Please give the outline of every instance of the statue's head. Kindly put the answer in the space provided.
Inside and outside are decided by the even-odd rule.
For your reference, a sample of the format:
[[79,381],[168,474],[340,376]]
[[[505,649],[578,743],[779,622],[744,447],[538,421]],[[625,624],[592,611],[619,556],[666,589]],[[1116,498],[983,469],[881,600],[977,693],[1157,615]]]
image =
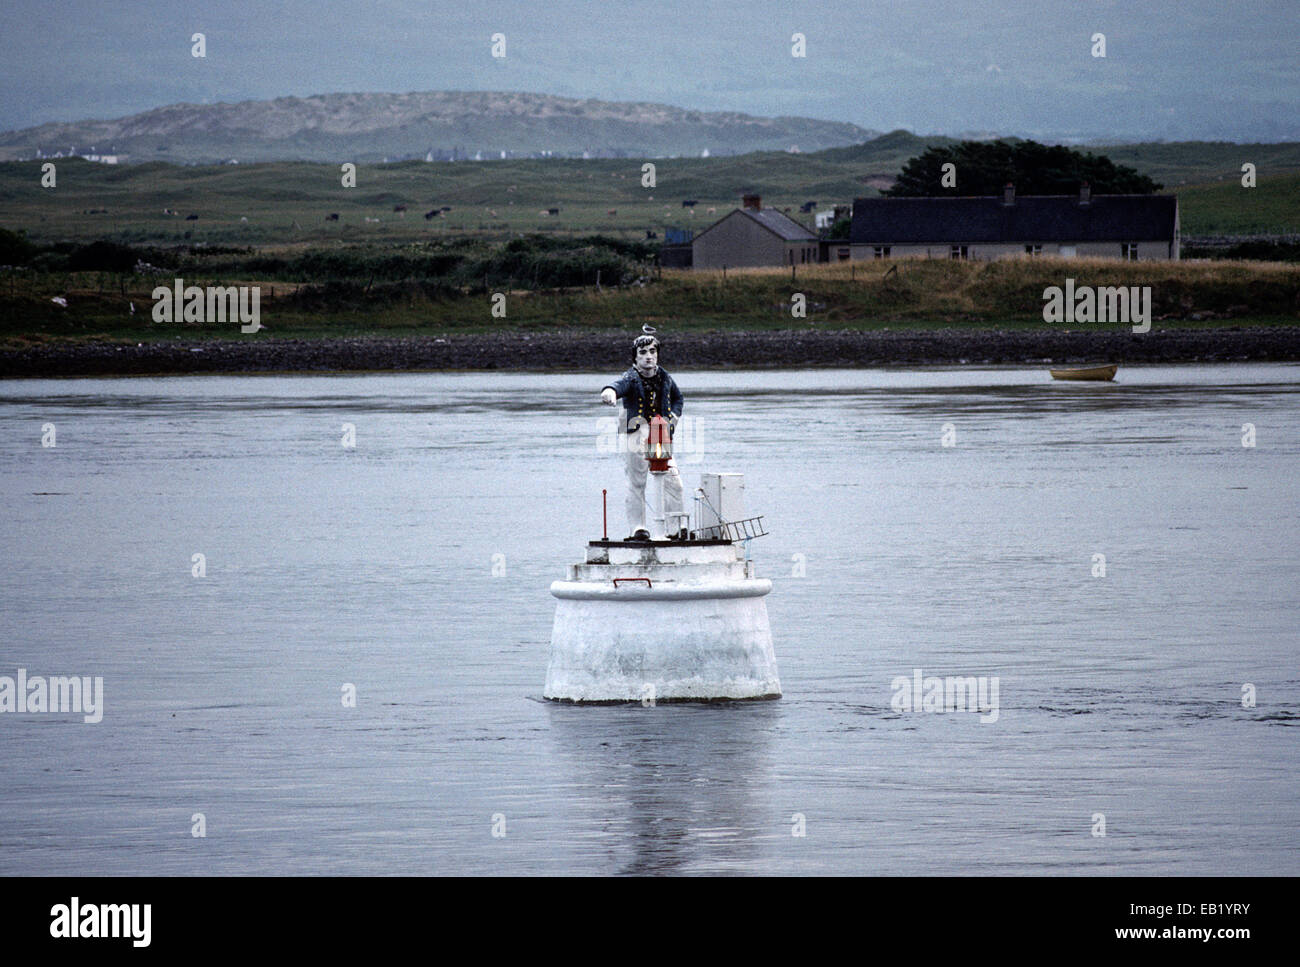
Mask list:
[[636,367],[641,376],[648,378],[659,372],[659,341],[651,335],[638,335],[636,342],[632,343],[633,348],[637,351]]
[[658,355],[659,341],[654,335],[642,335],[635,340],[634,345],[636,356],[635,367],[642,376],[648,378],[654,377],[658,370]]

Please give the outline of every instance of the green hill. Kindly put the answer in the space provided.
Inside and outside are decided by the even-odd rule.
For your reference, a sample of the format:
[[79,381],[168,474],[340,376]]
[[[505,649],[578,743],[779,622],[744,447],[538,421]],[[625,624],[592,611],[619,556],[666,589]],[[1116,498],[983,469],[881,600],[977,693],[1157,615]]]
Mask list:
[[[281,245],[342,241],[400,243],[466,235],[502,238],[519,233],[600,233],[631,240],[670,226],[700,230],[737,205],[742,192],[762,194],[764,205],[785,208],[809,225],[813,218],[799,213],[798,206],[814,199],[819,210],[878,192],[910,156],[941,140],[896,131],[863,144],[813,153],[763,152],[729,157],[655,160],[657,186],[642,188],[642,159],[564,159],[358,165],[357,188],[343,188],[338,165],[296,162],[249,165],[182,166],[160,163],[112,167],[71,158],[57,161],[57,188],[41,188],[41,162],[0,162],[0,226],[24,231],[41,243],[107,238],[135,243]],[[1123,146],[1103,149],[1116,163],[1130,164],[1179,192],[1184,235],[1297,232],[1300,144],[1238,145],[1186,143]],[[1240,166],[1247,159],[1258,165],[1259,188],[1240,188]],[[681,206],[684,199],[698,202],[693,209]]]
[[126,156],[132,163],[153,160],[207,164],[237,159],[242,163],[292,160],[381,163],[390,158],[458,158],[556,155],[622,157],[633,155],[725,155],[799,145],[804,151],[851,144],[876,134],[853,124],[798,117],[758,117],[732,112],[704,112],[655,103],[601,101],[522,92],[427,91],[402,93],[339,93],[215,104],[172,104],[123,118],[47,124],[25,130],[0,133],[0,159],[20,159],[77,148]]
[[1164,185],[1164,191],[1181,191],[1182,187],[1208,181],[1228,181],[1240,184],[1242,164],[1249,162],[1255,165],[1259,177],[1300,170],[1300,143],[1288,142],[1269,144],[1238,144],[1226,142],[1172,142],[1118,145],[1078,146],[1082,150],[1106,155],[1115,163],[1131,166]]

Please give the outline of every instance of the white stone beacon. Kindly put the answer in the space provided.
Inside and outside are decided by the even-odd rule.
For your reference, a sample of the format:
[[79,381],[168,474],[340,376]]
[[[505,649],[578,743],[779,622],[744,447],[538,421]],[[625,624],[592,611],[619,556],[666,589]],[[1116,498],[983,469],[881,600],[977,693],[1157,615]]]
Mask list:
[[761,517],[743,517],[743,475],[705,473],[695,498],[695,524],[686,540],[590,541],[584,563],[569,565],[566,580],[552,582],[551,592],[557,599],[544,697],[552,700],[581,703],[713,701],[780,698],[781,692],[765,600],[772,581],[755,577],[753,563],[741,551],[749,539],[765,535]]

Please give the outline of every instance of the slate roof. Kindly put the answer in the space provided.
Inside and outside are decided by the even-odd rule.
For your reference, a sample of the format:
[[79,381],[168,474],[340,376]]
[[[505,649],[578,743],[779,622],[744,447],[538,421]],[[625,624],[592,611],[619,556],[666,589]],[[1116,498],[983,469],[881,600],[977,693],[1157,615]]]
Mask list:
[[1094,195],[1088,205],[1080,205],[1078,195],[1060,196],[1017,196],[1012,205],[1005,205],[1001,196],[942,198],[860,198],[854,200],[849,242],[864,244],[938,244],[1173,240],[1178,199],[1172,195]]
[[742,213],[758,221],[766,227],[770,229],[787,241],[817,240],[816,234],[778,210],[774,209],[741,209]]
[[817,241],[817,235],[776,209],[736,209],[694,237],[696,241],[714,227],[737,212],[754,220],[786,241]]

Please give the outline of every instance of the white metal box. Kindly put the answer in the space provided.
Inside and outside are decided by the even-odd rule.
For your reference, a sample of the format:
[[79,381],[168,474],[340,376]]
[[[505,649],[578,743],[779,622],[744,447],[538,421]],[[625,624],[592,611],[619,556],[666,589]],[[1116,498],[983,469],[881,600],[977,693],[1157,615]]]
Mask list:
[[744,502],[744,475],[739,473],[701,473],[701,488],[704,498],[698,502],[697,529],[706,528],[725,521],[739,521],[746,517]]

